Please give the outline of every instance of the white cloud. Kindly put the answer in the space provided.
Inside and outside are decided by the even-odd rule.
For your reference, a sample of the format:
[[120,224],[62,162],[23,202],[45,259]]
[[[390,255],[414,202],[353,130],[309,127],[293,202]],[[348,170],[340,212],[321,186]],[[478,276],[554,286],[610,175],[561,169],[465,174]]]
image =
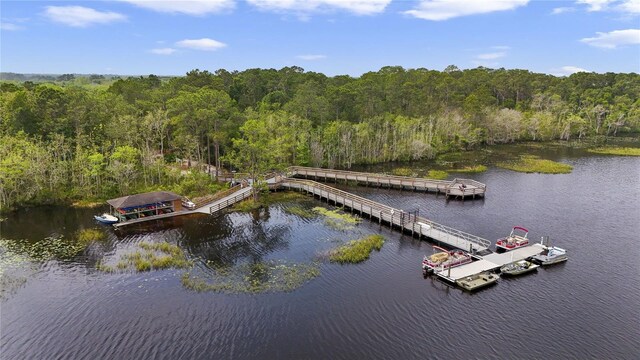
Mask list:
[[512,48],[509,46],[503,45],[499,45],[497,46],[493,46],[490,48],[497,50],[508,50]]
[[579,67],[573,66],[564,66],[559,69],[554,69],[552,73],[552,74],[556,76],[568,76],[575,73],[580,72],[590,72],[590,71]]
[[495,52],[493,53],[488,53],[476,55],[476,58],[480,60],[492,60],[504,57],[506,56],[506,52]]
[[421,0],[415,9],[403,12],[406,14],[422,19],[437,21],[447,20],[452,18],[476,14],[481,14],[499,11],[511,10],[521,6],[526,6],[529,0],[435,0]]
[[615,11],[624,13],[628,15],[636,15],[640,14],[640,0],[577,0],[576,3],[577,4],[587,5],[587,11],[591,12],[604,11]]
[[316,12],[325,12],[333,10],[344,10],[359,15],[371,15],[383,12],[391,0],[248,0],[246,1],[261,10],[279,12],[307,13]]
[[603,48],[613,49],[619,46],[627,45],[640,44],[640,29],[627,29],[625,30],[617,30],[606,33],[598,32],[596,37],[586,38],[581,39],[580,41],[592,46]]
[[572,7],[558,7],[560,8],[555,8],[553,9],[551,14],[554,15],[562,14],[563,13],[574,12],[576,9]]
[[11,23],[4,22],[0,22],[0,29],[3,30],[10,31],[14,31],[23,30],[24,28],[24,27]]
[[140,7],[160,12],[171,13],[179,13],[196,16],[202,16],[213,13],[218,13],[231,10],[235,7],[235,0],[191,0],[187,1],[165,0],[120,0]]
[[44,15],[52,21],[75,27],[85,27],[94,24],[105,24],[113,22],[126,20],[126,16],[115,12],[105,11],[104,12],[81,6],[47,6]]
[[623,1],[618,7],[618,10],[631,14],[640,14],[640,0],[625,0],[627,1]]
[[609,6],[607,5],[611,3],[615,0],[577,0],[576,3],[579,4],[583,4],[588,6],[588,10],[589,12],[600,11],[605,9]]
[[150,50],[150,52],[159,55],[170,55],[177,51],[176,49],[170,48],[157,48]]
[[223,48],[227,46],[226,44],[213,39],[205,38],[200,39],[187,39],[176,42],[176,46],[198,50],[209,51],[214,51]]
[[325,59],[327,57],[326,55],[314,54],[311,54],[307,55],[299,55],[295,57],[302,60],[304,60],[309,61]]

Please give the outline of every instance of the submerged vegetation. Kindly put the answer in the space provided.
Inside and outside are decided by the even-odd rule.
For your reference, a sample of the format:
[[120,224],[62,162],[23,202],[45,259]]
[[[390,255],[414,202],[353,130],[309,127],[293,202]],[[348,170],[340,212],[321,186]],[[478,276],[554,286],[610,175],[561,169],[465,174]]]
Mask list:
[[[55,259],[62,260],[67,260],[81,253],[91,241],[101,239],[105,236],[96,235],[92,230],[93,235],[87,236],[79,236],[74,239],[68,239],[60,235],[47,237],[39,241],[33,242],[24,239],[12,240],[4,240],[6,248],[17,254],[22,254],[35,261],[46,261]],[[99,238],[94,238],[96,236]]]
[[268,261],[223,268],[212,269],[210,273],[199,275],[187,271],[183,274],[181,280],[184,287],[190,290],[201,292],[211,291],[215,292],[238,293],[289,292],[294,290],[320,275],[319,263],[315,262],[310,264],[290,263],[282,261]]
[[153,243],[143,242],[137,245],[138,249],[132,252],[122,254],[116,262],[112,264],[108,264],[101,262],[96,265],[97,269],[104,272],[129,271],[135,271],[140,272],[165,269],[170,268],[185,268],[191,266],[191,262],[187,260],[183,251],[176,245],[165,242]]
[[530,173],[559,174],[564,174],[571,173],[573,168],[571,165],[544,159],[540,159],[536,156],[524,155],[517,160],[511,161],[499,162],[496,166],[503,168],[519,172]]
[[353,240],[344,245],[332,250],[329,255],[329,261],[341,263],[359,263],[367,260],[374,249],[378,251],[381,249],[384,243],[384,237],[381,235],[370,235],[357,240]]
[[624,156],[640,156],[640,148],[622,147],[600,147],[602,148],[589,149],[588,151],[592,153],[599,154],[611,155]]
[[316,213],[321,215],[325,217],[325,224],[330,227],[334,229],[343,231],[352,229],[354,225],[358,224],[361,220],[360,218],[340,211],[340,209],[331,210],[321,207],[315,207],[311,210]]

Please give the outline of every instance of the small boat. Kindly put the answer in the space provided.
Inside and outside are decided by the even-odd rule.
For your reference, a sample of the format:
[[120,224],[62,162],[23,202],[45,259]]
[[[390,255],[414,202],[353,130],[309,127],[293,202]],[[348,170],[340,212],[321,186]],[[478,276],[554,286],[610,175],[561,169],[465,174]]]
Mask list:
[[499,275],[487,272],[484,272],[466,277],[458,280],[456,282],[457,285],[468,291],[474,291],[479,289],[490,285],[496,283],[499,278]]
[[536,262],[543,266],[555,264],[569,260],[566,254],[566,250],[555,246],[551,247],[545,245],[539,244],[535,244],[543,247],[544,251],[540,254],[533,256],[531,259]]
[[436,249],[442,250],[430,256],[424,256],[422,263],[423,274],[431,273],[436,269],[440,270],[440,271],[458,266],[472,262],[472,258],[470,254],[461,250],[447,250],[437,246],[432,246]]
[[516,276],[536,270],[539,266],[531,262],[524,260],[519,261],[504,265],[500,269],[501,274],[512,276]]
[[518,226],[513,227],[509,236],[500,239],[496,241],[496,248],[506,250],[504,251],[509,251],[529,244],[529,240],[527,239],[528,231],[526,228]]
[[96,220],[104,224],[113,224],[119,222],[119,219],[116,217],[107,213],[105,213],[100,216],[94,215],[95,220]]

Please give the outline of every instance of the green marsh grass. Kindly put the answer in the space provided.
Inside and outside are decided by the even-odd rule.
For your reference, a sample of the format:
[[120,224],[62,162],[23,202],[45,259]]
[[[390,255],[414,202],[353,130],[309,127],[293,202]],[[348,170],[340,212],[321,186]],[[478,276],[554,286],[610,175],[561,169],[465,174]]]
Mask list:
[[479,173],[487,171],[487,166],[483,165],[474,165],[472,166],[467,166],[460,168],[453,169],[449,170],[450,172],[463,173]]
[[86,244],[90,243],[90,242],[102,240],[106,238],[106,234],[102,231],[98,229],[91,228],[85,229],[80,230],[76,233],[76,237],[78,242]]
[[425,177],[429,179],[444,180],[448,178],[449,174],[447,171],[440,170],[429,170],[427,176]]
[[324,221],[326,225],[336,230],[342,231],[351,230],[357,224],[362,220],[354,215],[347,214],[342,212],[338,209],[334,210],[329,210],[325,208],[321,207],[314,207],[312,211],[325,217]]
[[124,254],[120,256],[115,265],[109,265],[101,262],[97,265],[97,269],[104,272],[126,271],[131,270],[139,272],[172,268],[186,268],[190,266],[192,262],[188,261],[183,251],[176,245],[165,242],[154,243],[146,242],[138,243],[138,249],[133,252]]
[[329,261],[341,263],[359,263],[367,260],[374,249],[378,251],[381,249],[384,243],[384,237],[380,235],[370,235],[360,239],[351,241],[331,251],[329,255]]
[[498,167],[519,172],[530,173],[559,174],[570,174],[573,168],[571,165],[544,159],[540,159],[536,156],[526,155],[522,155],[518,160],[501,162],[496,164]]
[[406,177],[415,176],[415,175],[412,169],[410,168],[403,167],[399,167],[392,170],[391,173],[396,176],[404,176]]
[[599,147],[601,148],[588,149],[588,152],[598,154],[610,155],[625,156],[640,156],[640,148],[622,147]]

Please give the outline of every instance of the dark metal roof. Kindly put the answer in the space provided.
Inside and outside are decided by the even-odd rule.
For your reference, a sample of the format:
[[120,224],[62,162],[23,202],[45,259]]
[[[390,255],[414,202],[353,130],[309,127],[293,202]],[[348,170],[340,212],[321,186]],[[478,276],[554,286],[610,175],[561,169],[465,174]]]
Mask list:
[[117,209],[120,208],[126,208],[169,201],[172,201],[181,199],[181,196],[171,192],[165,191],[158,191],[154,192],[151,192],[139,194],[131,195],[113,199],[107,200],[107,203]]

